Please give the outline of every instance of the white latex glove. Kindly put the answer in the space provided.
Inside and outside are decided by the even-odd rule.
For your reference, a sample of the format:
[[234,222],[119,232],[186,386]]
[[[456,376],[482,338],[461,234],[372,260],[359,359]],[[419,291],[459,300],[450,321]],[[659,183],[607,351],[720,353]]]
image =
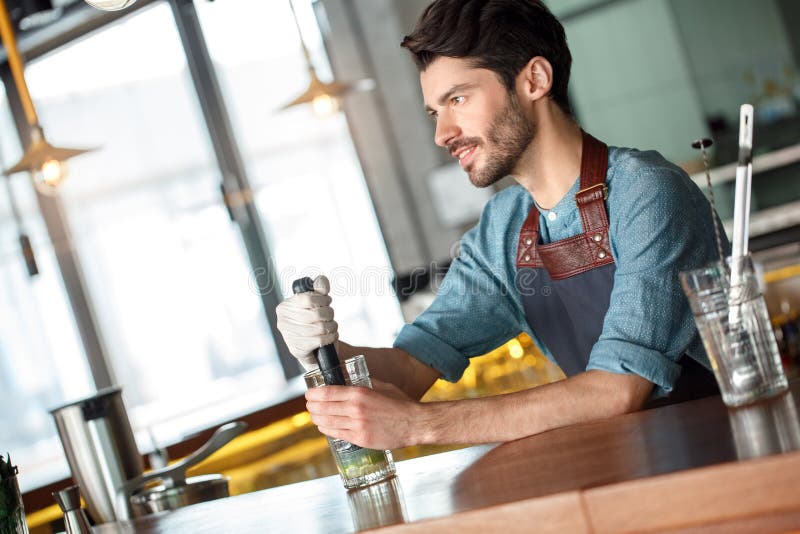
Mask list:
[[291,354],[296,357],[307,371],[318,368],[318,364],[312,351],[328,344],[335,343],[338,339],[338,326],[334,319],[334,312],[330,305],[332,300],[328,295],[330,288],[328,280],[323,274],[314,279],[314,291],[292,295],[279,304],[276,309],[277,317],[277,326],[282,335]]

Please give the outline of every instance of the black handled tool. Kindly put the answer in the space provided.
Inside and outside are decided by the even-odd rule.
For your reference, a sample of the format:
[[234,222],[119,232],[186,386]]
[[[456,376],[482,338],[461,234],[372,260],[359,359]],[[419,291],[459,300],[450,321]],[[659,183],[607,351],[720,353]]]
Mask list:
[[[345,385],[345,380],[338,355],[334,344],[329,344],[319,348],[314,351],[323,379],[326,385]],[[304,277],[294,281],[292,285],[292,290],[296,294],[314,291],[312,278]]]

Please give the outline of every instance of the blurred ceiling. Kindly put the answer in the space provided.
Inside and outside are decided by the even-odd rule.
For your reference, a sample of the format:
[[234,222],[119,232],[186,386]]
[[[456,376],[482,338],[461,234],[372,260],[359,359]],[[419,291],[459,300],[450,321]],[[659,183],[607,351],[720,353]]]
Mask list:
[[[26,61],[30,61],[71,40],[155,2],[157,0],[139,0],[129,9],[112,12],[95,9],[82,0],[4,0],[16,30],[19,51]],[[5,49],[0,46],[0,65],[5,64],[7,55]]]
[[60,17],[64,10],[67,6],[83,1],[81,0],[5,0],[6,5],[12,20],[17,30],[22,32],[46,25],[52,22]]

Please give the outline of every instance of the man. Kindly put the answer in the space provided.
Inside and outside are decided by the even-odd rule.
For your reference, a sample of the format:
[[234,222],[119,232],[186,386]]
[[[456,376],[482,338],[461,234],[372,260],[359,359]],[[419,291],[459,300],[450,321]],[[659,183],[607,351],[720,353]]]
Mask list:
[[[314,366],[313,349],[337,341],[340,358],[364,353],[377,385],[376,391],[333,386],[309,391],[305,397],[313,420],[324,434],[378,450],[422,443],[474,443],[512,440],[558,427],[638,410],[647,404],[693,398],[715,392],[715,384],[678,279],[679,271],[699,266],[716,258],[711,215],[706,199],[685,173],[654,152],[608,147],[582,131],[571,116],[567,95],[571,58],[562,26],[539,0],[437,0],[425,10],[412,34],[402,42],[417,62],[426,109],[436,123],[435,142],[456,157],[476,187],[487,187],[509,174],[520,184],[496,194],[487,205],[478,224],[463,237],[460,255],[453,263],[432,306],[400,332],[392,348],[357,348],[340,341],[324,278],[317,279],[314,292],[293,296],[278,306],[278,325],[292,353],[308,368]],[[489,351],[524,330],[563,368],[568,379],[522,392],[488,398],[424,404],[417,401],[438,377],[457,382],[472,357]]]

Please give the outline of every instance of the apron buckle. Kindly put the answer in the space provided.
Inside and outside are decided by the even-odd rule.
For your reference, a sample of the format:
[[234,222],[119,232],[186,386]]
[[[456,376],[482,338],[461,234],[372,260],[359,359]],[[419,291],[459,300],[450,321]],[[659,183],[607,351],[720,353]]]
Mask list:
[[575,196],[576,198],[581,195],[594,189],[599,187],[602,188],[603,198],[608,200],[608,188],[606,183],[599,183],[594,185],[593,185],[577,192]]

